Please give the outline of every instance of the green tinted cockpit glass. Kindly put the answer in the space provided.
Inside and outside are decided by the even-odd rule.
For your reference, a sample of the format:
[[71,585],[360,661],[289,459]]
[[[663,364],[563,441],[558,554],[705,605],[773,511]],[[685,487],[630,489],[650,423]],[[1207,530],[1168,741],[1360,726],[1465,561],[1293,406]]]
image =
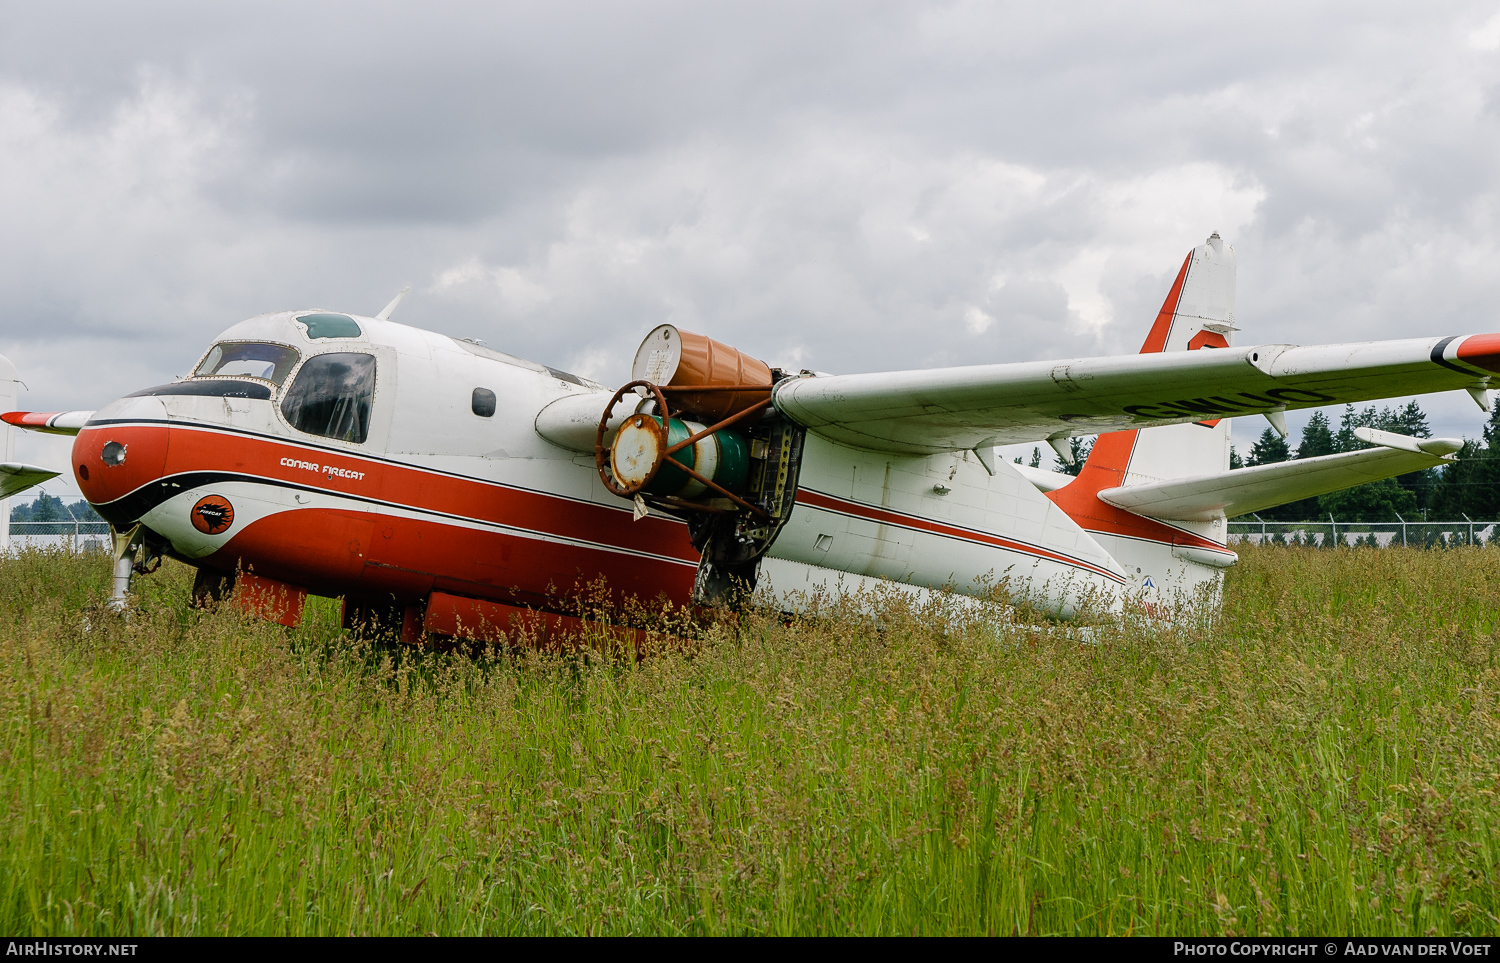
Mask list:
[[209,376],[245,376],[263,379],[281,385],[299,357],[297,350],[284,345],[254,342],[228,342],[214,345],[194,373],[194,377]]
[[343,338],[357,338],[362,336],[362,331],[357,322],[343,314],[315,313],[301,316],[296,319],[307,328],[308,339]]

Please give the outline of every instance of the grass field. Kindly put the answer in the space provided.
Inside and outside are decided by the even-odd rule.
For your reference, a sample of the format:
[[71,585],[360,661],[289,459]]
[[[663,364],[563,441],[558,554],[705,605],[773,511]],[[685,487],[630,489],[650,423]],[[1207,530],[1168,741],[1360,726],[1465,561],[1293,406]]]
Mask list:
[[636,664],[600,657],[489,654],[477,659],[372,646],[341,635],[332,603],[314,607],[297,631],[186,607],[191,573],[177,565],[137,582],[142,605],[131,620],[85,631],[83,611],[105,595],[108,563],[96,556],[29,554],[0,562],[0,929],[16,934],[677,933],[1447,934],[1500,932],[1500,703],[1500,550],[1318,550],[1244,546],[1215,629],[1102,629],[1085,645],[1045,626],[950,630],[894,602],[876,624],[855,616],[786,625],[752,620],[710,630],[693,652],[664,653]]

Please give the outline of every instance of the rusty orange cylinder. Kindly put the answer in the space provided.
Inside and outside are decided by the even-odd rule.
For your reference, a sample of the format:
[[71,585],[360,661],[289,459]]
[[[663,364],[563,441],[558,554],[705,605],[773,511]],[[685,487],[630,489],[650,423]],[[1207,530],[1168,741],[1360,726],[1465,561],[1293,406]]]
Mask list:
[[772,374],[768,365],[734,348],[703,335],[681,330],[665,323],[652,330],[643,341],[635,356],[632,369],[632,380],[643,380],[667,387],[683,387],[748,385],[756,387],[743,391],[683,392],[670,394],[669,404],[712,424],[757,403],[769,403]]

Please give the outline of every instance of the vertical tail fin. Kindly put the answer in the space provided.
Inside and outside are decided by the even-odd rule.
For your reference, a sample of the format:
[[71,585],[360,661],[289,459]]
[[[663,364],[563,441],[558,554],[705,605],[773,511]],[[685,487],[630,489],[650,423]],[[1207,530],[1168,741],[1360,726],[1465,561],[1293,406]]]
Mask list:
[[[1141,349],[1141,353],[1222,348],[1232,346],[1235,331],[1236,260],[1234,250],[1215,233],[1205,243],[1193,249],[1186,258]],[[1108,472],[1114,480],[1100,488],[1225,471],[1229,463],[1229,427],[1226,421],[1214,420],[1101,436],[1084,467]]]
[[[1108,505],[1097,498],[1097,493],[1108,488],[1226,471],[1229,464],[1229,421],[1214,420],[1100,435],[1075,481],[1047,494],[1081,526],[1092,533],[1127,569],[1138,568],[1145,588],[1155,588],[1161,580],[1170,576],[1194,585],[1220,565],[1233,563],[1234,555],[1224,550],[1224,521],[1168,524]],[[1142,347],[1141,353],[1222,348],[1231,346],[1236,327],[1234,321],[1236,270],[1234,250],[1215,234],[1188,254]]]

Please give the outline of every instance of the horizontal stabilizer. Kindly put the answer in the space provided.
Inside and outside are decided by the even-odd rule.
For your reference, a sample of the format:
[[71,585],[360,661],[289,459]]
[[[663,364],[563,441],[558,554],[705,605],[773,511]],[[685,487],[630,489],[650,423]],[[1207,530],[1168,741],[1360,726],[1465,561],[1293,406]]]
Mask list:
[[8,497],[45,482],[59,475],[60,473],[36,466],[14,463],[0,463],[0,497]]
[[1097,495],[1105,503],[1146,517],[1184,521],[1207,521],[1222,516],[1233,517],[1443,464],[1463,445],[1456,439],[1419,439],[1373,430],[1366,439],[1383,447],[1256,466],[1210,475],[1105,489]]
[[22,429],[44,433],[76,436],[95,412],[91,411],[42,412],[26,412],[16,411],[0,413],[0,421]]

